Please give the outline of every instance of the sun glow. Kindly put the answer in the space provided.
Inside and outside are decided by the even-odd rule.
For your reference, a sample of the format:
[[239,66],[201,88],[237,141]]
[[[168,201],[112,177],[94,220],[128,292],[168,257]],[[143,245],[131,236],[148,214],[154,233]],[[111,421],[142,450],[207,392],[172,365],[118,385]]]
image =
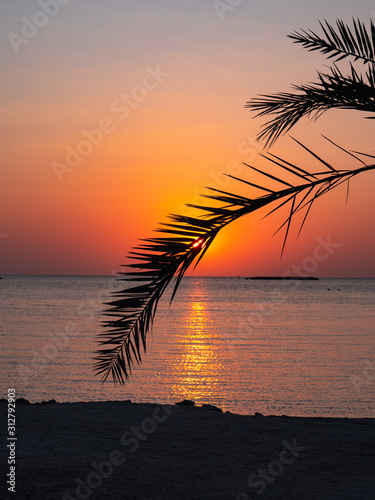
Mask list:
[[192,247],[198,249],[202,249],[206,246],[206,242],[201,238],[197,238],[192,245]]

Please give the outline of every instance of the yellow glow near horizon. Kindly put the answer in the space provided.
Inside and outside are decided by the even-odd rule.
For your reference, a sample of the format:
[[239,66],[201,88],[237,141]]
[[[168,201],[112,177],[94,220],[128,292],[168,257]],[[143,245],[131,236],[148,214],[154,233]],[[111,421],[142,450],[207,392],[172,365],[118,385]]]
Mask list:
[[[109,0],[100,5],[96,2],[70,2],[34,36],[21,45],[17,54],[5,39],[2,57],[2,186],[0,231],[1,273],[28,274],[108,274],[124,262],[124,257],[140,238],[149,238],[159,222],[166,221],[168,213],[186,214],[185,203],[202,204],[200,193],[209,194],[206,187],[252,196],[253,192],[223,173],[256,181],[243,162],[273,170],[261,157],[262,146],[254,140],[263,121],[244,109],[245,102],[259,94],[289,91],[290,83],[309,82],[326,61],[321,54],[307,52],[293,45],[286,35],[295,28],[319,28],[317,18],[335,19],[338,10],[343,18],[351,19],[353,6],[335,0],[325,3],[321,0],[296,8],[288,2],[273,2],[272,9],[264,3],[244,2],[226,13],[222,23],[210,2],[171,2],[167,7],[158,2],[116,2]],[[280,240],[271,240],[272,230],[255,215],[230,225],[216,238],[196,272],[206,275],[279,274],[292,262],[301,261],[314,250],[316,237],[329,235],[341,245],[334,257],[320,264],[319,275],[375,276],[373,221],[375,199],[372,195],[374,174],[365,174],[362,179],[351,180],[350,200],[344,214],[343,192],[324,197],[314,206],[300,239],[296,243],[291,237],[283,262],[279,260]],[[304,120],[291,130],[295,137],[339,168],[353,167],[352,160],[321,140],[321,132],[345,148],[371,153],[374,133],[373,120],[364,120],[361,113],[331,110],[314,123]],[[17,2],[2,2],[3,33],[20,31],[23,16],[33,16],[32,3],[21,0]],[[308,170],[315,163],[286,136],[277,142],[272,152]],[[372,10],[371,1],[365,0],[356,7],[356,15],[366,20]]]

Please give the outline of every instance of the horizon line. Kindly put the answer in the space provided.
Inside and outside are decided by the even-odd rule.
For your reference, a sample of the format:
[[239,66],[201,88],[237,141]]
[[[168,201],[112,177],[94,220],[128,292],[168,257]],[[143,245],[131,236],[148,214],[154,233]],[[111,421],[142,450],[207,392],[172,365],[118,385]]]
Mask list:
[[[120,274],[66,274],[62,274],[34,273],[0,273],[0,277],[13,276],[27,276],[50,277],[113,277],[117,278]],[[239,279],[259,277],[275,277],[275,275],[252,275],[246,274],[240,275],[200,275],[196,276],[188,275],[183,277],[186,278],[235,278]],[[320,279],[375,279],[375,276],[313,276],[307,276]],[[280,279],[284,276],[280,275]],[[290,276],[293,277],[300,277],[298,276]]]

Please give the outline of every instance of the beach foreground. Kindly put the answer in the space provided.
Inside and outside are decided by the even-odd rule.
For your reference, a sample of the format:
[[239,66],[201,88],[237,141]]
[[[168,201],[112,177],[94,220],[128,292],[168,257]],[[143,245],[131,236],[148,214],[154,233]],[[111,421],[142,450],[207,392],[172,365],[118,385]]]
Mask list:
[[[224,413],[212,407],[198,407],[183,405],[134,404],[129,401],[118,402],[28,404],[16,404],[16,493],[7,492],[4,479],[9,471],[7,460],[10,448],[2,447],[1,498],[43,499],[138,499],[142,500],[271,499],[312,499],[369,500],[375,497],[374,477],[375,461],[375,419],[304,418],[280,416],[247,416]],[[3,422],[6,421],[6,404],[4,400],[0,404]]]

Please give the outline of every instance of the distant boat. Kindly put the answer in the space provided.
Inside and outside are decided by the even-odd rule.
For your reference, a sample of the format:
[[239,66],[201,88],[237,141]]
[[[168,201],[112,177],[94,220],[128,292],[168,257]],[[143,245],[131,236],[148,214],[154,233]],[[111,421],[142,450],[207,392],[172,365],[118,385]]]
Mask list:
[[245,277],[246,280],[319,280],[319,278],[313,277],[308,277],[288,276],[285,277],[281,276],[257,276],[253,277]]

